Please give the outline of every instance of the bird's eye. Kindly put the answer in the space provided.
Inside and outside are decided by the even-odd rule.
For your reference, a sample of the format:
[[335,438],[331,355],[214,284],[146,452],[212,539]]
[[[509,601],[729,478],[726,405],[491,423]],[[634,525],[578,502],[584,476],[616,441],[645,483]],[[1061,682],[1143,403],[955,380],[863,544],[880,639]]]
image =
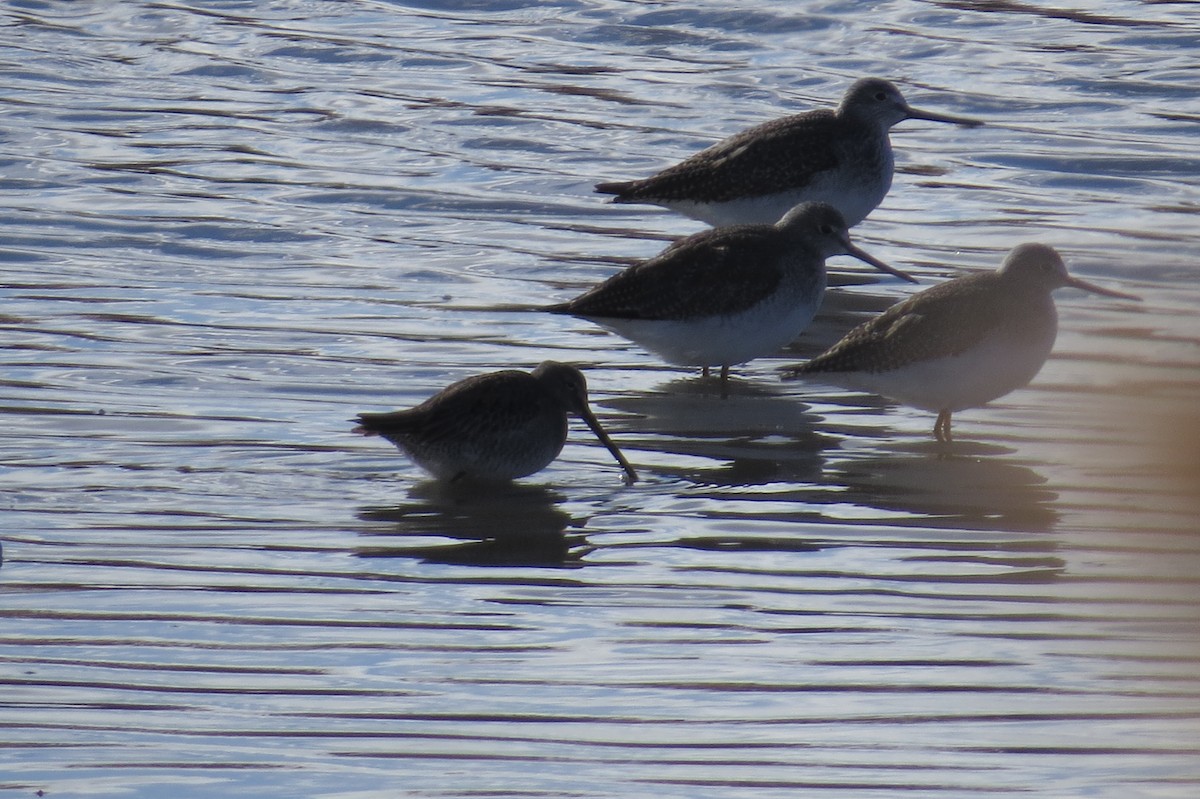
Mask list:
[[835,232],[833,226],[827,223],[821,225],[819,229],[821,233],[826,234],[831,234]]
[[875,99],[878,101],[884,101],[886,98],[886,94],[883,92],[879,92],[875,94]]

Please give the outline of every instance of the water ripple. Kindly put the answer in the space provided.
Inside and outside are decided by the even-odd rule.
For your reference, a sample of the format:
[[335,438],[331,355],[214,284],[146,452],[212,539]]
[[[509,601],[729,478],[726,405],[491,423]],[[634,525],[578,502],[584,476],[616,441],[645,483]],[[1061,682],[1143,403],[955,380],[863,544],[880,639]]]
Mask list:
[[[57,4],[20,0],[3,11],[0,253],[3,558],[0,580],[3,787],[27,793],[198,797],[246,789],[265,796],[632,796],[752,798],[795,794],[1193,796],[1200,702],[1197,674],[1197,355],[1195,89],[1197,13],[1186,4],[896,2],[870,11],[843,0],[738,9],[710,0],[686,7],[607,0],[311,4],[183,3]],[[832,261],[831,291],[815,326],[785,352],[738,369],[727,401],[702,380],[592,326],[539,312],[699,226],[655,209],[603,204],[593,182],[647,174],[750,124],[833,101],[861,74],[894,77],[914,104],[988,120],[978,131],[909,122],[895,128],[895,188],[854,238],[928,284],[996,264],[1017,241],[1042,240],[1063,250],[1073,272],[1142,294],[1138,307],[1062,291],[1057,351],[1031,387],[962,416],[951,455],[928,443],[929,414],[828,387],[778,383],[775,367],[807,357],[911,290]],[[461,376],[553,358],[585,366],[596,410],[645,478],[626,489],[607,454],[576,421],[560,460],[509,491],[480,492],[433,484],[389,445],[350,434],[356,412],[410,406]]]

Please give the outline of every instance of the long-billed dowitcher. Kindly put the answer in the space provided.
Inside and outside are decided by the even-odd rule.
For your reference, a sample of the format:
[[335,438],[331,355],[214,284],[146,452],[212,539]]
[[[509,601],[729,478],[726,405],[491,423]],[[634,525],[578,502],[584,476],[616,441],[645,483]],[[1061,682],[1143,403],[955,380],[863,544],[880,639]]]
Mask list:
[[998,270],[953,279],[910,297],[850,332],[824,353],[803,364],[782,368],[786,379],[811,378],[836,385],[883,395],[907,405],[938,413],[933,433],[939,441],[951,441],[951,417],[954,412],[983,405],[1029,383],[1042,367],[1053,346],[1057,331],[1057,313],[1051,292],[1060,287],[1071,287],[1107,296],[1133,300],[1140,298],[1102,287],[1069,275],[1062,258],[1052,247],[1029,242],[1013,248]]
[[888,130],[905,119],[918,119],[976,127],[983,122],[911,108],[895,85],[878,78],[864,78],[852,84],[836,110],[818,109],[763,123],[733,135],[648,178],[640,180],[599,183],[596,192],[615,195],[612,202],[656,204],[715,226],[751,223],[772,224],[800,202],[823,201],[839,209],[849,228],[859,223],[881,202],[892,184],[894,161]]
[[796,338],[808,325],[819,307],[826,285],[825,258],[841,254],[851,255],[883,271],[913,282],[911,277],[879,261],[851,243],[841,214],[829,204],[811,203],[798,206],[773,225],[744,225],[706,230],[678,241],[653,258],[625,269],[571,301],[547,307],[547,311],[583,317],[628,338],[672,364],[721,368],[722,390],[726,387],[729,367],[775,352]]
[[356,432],[385,437],[437,478],[448,480],[506,481],[530,475],[548,466],[561,452],[568,432],[567,416],[570,412],[582,418],[621,466],[629,483],[636,481],[638,475],[601,426],[588,405],[586,378],[578,368],[547,360],[531,372],[508,370],[469,377],[448,387],[413,408],[385,413],[361,413]]

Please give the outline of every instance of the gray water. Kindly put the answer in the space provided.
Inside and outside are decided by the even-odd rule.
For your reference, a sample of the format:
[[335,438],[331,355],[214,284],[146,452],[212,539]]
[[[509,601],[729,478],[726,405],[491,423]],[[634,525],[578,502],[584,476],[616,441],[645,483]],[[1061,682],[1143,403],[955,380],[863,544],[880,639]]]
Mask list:
[[[706,797],[885,796],[1194,797],[1200,789],[1200,544],[1197,540],[1200,359],[1200,10],[1191,2],[692,2],[38,2],[23,0],[0,10],[0,267],[1,271],[0,795],[175,797]],[[955,419],[959,441],[948,452],[930,443],[931,415],[821,385],[780,384],[775,373],[914,289],[838,258],[822,317],[789,351],[739,368],[730,396],[589,323],[528,310],[567,298],[700,225],[652,208],[607,205],[590,190],[596,180],[641,177],[749,124],[834,101],[863,74],[895,79],[913,105],[987,120],[979,130],[908,121],[893,131],[899,173],[886,202],[853,233],[860,246],[930,284],[971,269],[992,269],[1015,243],[1038,240],[1059,247],[1076,275],[1143,296],[1141,304],[1059,291],[1061,330],[1055,354],[1031,386]],[[553,358],[585,367],[597,412],[645,478],[632,488],[579,422],[558,462],[507,490],[467,494],[437,486],[385,443],[350,434],[354,413],[410,406],[460,377]]]

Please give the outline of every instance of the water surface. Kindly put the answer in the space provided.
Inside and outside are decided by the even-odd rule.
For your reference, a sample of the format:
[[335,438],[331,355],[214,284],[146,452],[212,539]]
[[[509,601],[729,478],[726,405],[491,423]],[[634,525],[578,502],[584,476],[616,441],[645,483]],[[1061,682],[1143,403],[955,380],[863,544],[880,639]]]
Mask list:
[[[1200,16],[1190,3],[885,3],[643,3],[612,0],[542,3],[24,3],[0,12],[4,126],[0,129],[3,559],[0,569],[0,787],[6,795],[204,797],[247,790],[278,797],[574,797],[991,796],[1193,797],[1200,782],[1198,467],[1200,111],[1195,85]],[[893,131],[899,169],[891,195],[853,234],[864,248],[931,284],[968,269],[994,268],[1012,245],[1038,239],[1061,249],[1074,273],[1144,297],[1138,304],[1059,291],[1060,340],[1032,386],[955,419],[960,441],[948,452],[930,442],[930,415],[825,386],[779,383],[774,368],[804,357],[914,289],[837,259],[824,314],[789,351],[738,369],[731,397],[588,323],[528,309],[567,298],[700,225],[651,208],[604,205],[594,181],[646,175],[746,125],[836,100],[855,77],[894,78],[914,105],[987,120],[977,131],[910,121]],[[627,489],[609,456],[578,422],[560,461],[507,491],[465,493],[434,484],[382,442],[350,435],[354,413],[412,405],[459,377],[552,358],[585,367],[599,414],[645,478]]]

